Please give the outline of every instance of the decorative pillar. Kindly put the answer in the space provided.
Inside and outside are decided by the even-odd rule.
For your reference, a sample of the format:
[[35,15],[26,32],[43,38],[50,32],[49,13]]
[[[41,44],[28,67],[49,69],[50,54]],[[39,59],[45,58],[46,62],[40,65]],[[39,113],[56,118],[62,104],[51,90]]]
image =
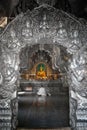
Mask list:
[[70,79],[67,81],[69,81],[70,89],[69,87],[70,91],[70,116],[71,120],[70,124],[73,129],[74,130],[86,130],[87,128],[87,47],[86,45],[84,46],[74,55],[73,56],[73,60],[71,62],[69,74]]
[[1,47],[1,51],[0,64],[0,130],[15,130],[17,125],[17,111],[18,107],[17,92],[17,87],[18,85],[17,80],[19,79],[18,76],[19,76],[18,73],[19,60],[18,60],[19,58],[18,57],[19,55],[10,51],[9,53],[8,49],[7,49],[3,47],[5,46]]

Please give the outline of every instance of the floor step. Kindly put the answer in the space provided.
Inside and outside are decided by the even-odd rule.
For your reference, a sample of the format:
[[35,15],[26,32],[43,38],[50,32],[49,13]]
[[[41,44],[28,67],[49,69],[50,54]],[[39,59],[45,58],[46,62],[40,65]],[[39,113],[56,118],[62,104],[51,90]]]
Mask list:
[[[39,130],[71,130],[68,126],[67,128],[63,128],[53,129],[36,129]],[[20,130],[36,130],[34,129],[17,129]]]

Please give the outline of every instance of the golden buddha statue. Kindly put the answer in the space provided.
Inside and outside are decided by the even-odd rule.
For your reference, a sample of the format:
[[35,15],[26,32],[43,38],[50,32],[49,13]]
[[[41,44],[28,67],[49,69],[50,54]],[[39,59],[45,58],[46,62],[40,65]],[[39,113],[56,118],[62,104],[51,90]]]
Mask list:
[[37,78],[44,79],[46,79],[47,78],[45,70],[44,71],[42,66],[40,66],[40,69],[37,73]]

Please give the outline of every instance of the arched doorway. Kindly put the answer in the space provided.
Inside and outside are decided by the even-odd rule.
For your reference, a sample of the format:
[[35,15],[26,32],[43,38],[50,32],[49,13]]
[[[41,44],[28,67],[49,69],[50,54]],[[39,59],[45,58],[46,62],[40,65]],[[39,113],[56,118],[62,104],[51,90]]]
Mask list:
[[42,49],[40,43],[35,45],[23,47],[20,54],[20,73],[21,77],[20,84],[20,88],[18,93],[19,105],[18,119],[19,123],[19,127],[30,128],[52,128],[65,127],[69,127],[69,87],[67,79],[68,64],[69,59],[71,59],[71,55],[68,54],[65,48],[61,46],[44,44]]
[[[1,111],[1,119],[2,123],[0,123],[2,129],[6,128],[11,129],[16,129],[17,117],[17,110],[18,106],[17,93],[20,83],[20,72],[19,74],[20,69],[19,64],[20,64],[20,60],[19,56],[22,48],[23,48],[27,45],[29,46],[38,44],[42,45],[40,46],[42,49],[44,44],[49,45],[55,45],[64,47],[69,55],[71,55],[68,66],[67,77],[68,75],[67,79],[69,86],[69,93],[70,123],[71,127],[76,130],[77,129],[82,128],[82,130],[86,128],[87,124],[86,123],[86,118],[84,118],[84,116],[83,109],[86,115],[86,104],[87,100],[85,91],[87,90],[86,87],[86,55],[86,45],[84,45],[86,42],[86,30],[84,24],[83,24],[78,20],[59,10],[57,10],[45,4],[37,8],[31,12],[29,10],[27,13],[19,15],[15,20],[10,23],[1,36],[1,43],[0,47],[1,51],[0,64],[1,64],[0,69],[0,86],[1,84],[0,91],[1,100],[0,103],[0,109],[5,111]],[[57,61],[58,59],[55,54],[56,46],[54,48],[53,62]],[[8,111],[8,115],[6,115],[7,109]],[[56,65],[56,63],[54,67],[58,67]],[[64,58],[67,59],[67,57]],[[5,121],[2,120],[4,119]]]

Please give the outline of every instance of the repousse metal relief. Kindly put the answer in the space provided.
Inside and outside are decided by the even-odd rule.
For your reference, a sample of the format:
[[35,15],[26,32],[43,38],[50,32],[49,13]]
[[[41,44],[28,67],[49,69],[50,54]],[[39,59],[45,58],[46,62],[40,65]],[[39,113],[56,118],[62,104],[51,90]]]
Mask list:
[[70,121],[71,127],[75,130],[86,130],[87,128],[87,74],[87,35],[87,27],[76,18],[75,18],[64,12],[47,5],[43,5],[31,11],[32,12],[28,11],[24,14],[21,14],[14,19],[4,30],[0,37],[0,126],[1,130],[5,130],[7,128],[9,129],[7,130],[16,129],[17,119],[17,89],[19,86],[19,81],[20,77],[19,70],[20,59],[19,56],[22,48],[26,47],[26,45],[29,46],[37,44],[42,44],[42,48],[44,44],[55,45],[54,49],[55,53],[53,57],[53,62],[56,64],[52,67],[58,67],[58,57],[59,51],[56,47],[62,46],[66,49],[68,54],[71,55],[68,61],[67,78],[68,76],[67,81],[69,85],[69,89],[70,109]]

